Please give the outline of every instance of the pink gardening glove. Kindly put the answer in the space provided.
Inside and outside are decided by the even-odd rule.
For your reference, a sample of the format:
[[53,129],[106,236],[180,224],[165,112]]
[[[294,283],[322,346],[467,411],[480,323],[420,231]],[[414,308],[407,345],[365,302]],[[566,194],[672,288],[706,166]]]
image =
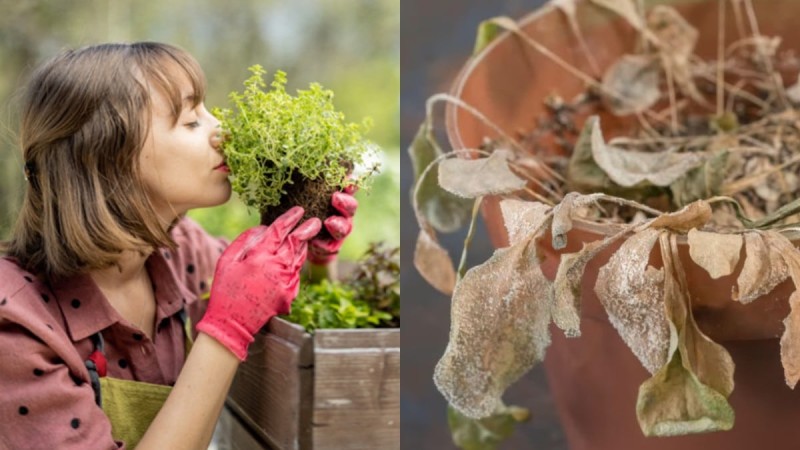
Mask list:
[[356,188],[353,186],[349,186],[342,192],[335,192],[332,197],[332,207],[342,215],[333,215],[325,219],[324,226],[333,238],[321,238],[313,239],[310,244],[308,254],[308,260],[313,264],[321,265],[326,264],[336,258],[345,238],[352,232],[353,218],[358,205],[357,201],[352,195]]
[[299,292],[299,272],[307,256],[308,240],[317,234],[321,228],[320,220],[313,217],[294,229],[304,214],[302,207],[294,207],[279,217],[269,226],[258,226],[244,232],[224,251],[217,264],[211,290],[208,308],[204,316],[197,325],[197,330],[214,338],[230,350],[242,361],[246,358],[248,345],[254,340],[254,336],[272,316],[289,312],[291,303]]

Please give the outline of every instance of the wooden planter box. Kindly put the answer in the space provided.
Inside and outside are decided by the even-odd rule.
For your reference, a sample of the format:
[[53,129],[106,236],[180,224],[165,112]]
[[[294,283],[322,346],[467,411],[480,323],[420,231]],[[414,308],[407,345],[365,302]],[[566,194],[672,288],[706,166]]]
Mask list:
[[313,335],[306,333],[303,328],[279,318],[273,318],[251,345],[248,360],[239,368],[226,404],[236,417],[272,449],[400,449],[400,329],[319,330]]

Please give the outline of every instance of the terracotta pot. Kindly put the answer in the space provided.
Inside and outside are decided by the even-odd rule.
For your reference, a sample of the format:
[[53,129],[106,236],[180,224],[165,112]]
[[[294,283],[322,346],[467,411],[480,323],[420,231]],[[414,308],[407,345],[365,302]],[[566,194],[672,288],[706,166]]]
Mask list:
[[[673,438],[644,438],[634,415],[638,387],[649,375],[611,326],[593,290],[598,271],[619,245],[599,255],[587,268],[582,287],[582,337],[569,340],[553,327],[553,343],[545,360],[550,384],[571,449],[715,449],[794,448],[800,440],[800,394],[785,386],[777,339],[783,332],[782,321],[789,312],[788,298],[794,288],[788,280],[772,292],[745,306],[731,300],[730,293],[742,264],[731,276],[713,280],[690,260],[685,239],[679,248],[687,274],[695,316],[703,331],[730,351],[736,364],[735,390],[729,399],[738,417],[732,431]],[[452,94],[474,106],[508,133],[532,129],[537,117],[544,115],[543,99],[554,92],[569,100],[584,89],[583,83],[513,35],[503,34],[468,62],[453,85]],[[621,55],[635,51],[636,31],[615,16],[586,2],[578,2],[578,19],[589,46],[602,71]],[[563,14],[548,5],[520,21],[523,31],[576,67],[592,73]],[[800,28],[795,24],[800,2],[785,0],[754,1],[762,35],[782,36],[782,49],[800,50]],[[671,4],[701,32],[697,53],[706,58],[716,57],[717,1],[660,1],[647,4]],[[453,148],[476,148],[493,131],[467,112],[451,106],[447,110],[447,133]],[[613,227],[578,221],[568,236],[568,247],[560,252],[546,246],[545,274],[553,278],[561,253],[578,251],[583,243],[613,234]],[[497,247],[507,246],[507,237],[496,197],[485,200],[483,211],[492,244]],[[627,123],[603,119],[606,136],[624,133]],[[735,21],[729,6],[726,34],[729,38],[737,36]],[[650,264],[661,266],[657,245]]]

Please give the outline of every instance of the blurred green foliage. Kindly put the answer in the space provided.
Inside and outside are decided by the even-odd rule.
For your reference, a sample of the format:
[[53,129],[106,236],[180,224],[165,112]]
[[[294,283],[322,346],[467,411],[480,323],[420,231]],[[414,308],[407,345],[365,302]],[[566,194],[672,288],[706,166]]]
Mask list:
[[[208,81],[206,106],[228,106],[227,93],[240,87],[250,65],[261,64],[270,72],[280,69],[289,73],[289,90],[306,87],[310,82],[319,82],[336,93],[334,103],[352,122],[370,116],[375,126],[367,136],[384,150],[384,173],[377,177],[369,194],[357,194],[360,204],[352,235],[342,249],[343,257],[352,259],[363,253],[369,241],[382,240],[399,245],[399,20],[400,0],[240,0],[234,3],[223,0],[60,0],[0,0],[0,105],[0,223],[0,234],[5,235],[16,214],[23,188],[21,152],[17,144],[17,92],[33,68],[62,49],[103,42],[153,40],[178,45],[193,54],[204,68]],[[256,213],[248,211],[235,199],[220,207],[190,212],[209,232],[231,238],[259,221]]]

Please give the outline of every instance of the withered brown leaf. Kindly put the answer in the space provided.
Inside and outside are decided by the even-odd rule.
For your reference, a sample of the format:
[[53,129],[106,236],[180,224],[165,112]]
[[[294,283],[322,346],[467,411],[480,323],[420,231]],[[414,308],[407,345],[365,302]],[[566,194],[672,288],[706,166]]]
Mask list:
[[549,206],[539,202],[517,200],[515,199],[505,199],[500,202],[501,212],[508,235],[509,244],[513,245],[517,243],[539,228],[547,218],[552,208]]
[[669,335],[668,362],[640,386],[637,402],[637,418],[644,434],[648,436],[668,436],[724,430],[728,430],[733,426],[734,412],[726,399],[733,387],[733,362],[726,350],[712,342],[699,331],[691,313],[686,282],[677,251],[675,236],[666,231],[659,237],[664,269],[664,300],[667,313]]
[[659,86],[659,81],[661,69],[657,58],[650,55],[639,55],[627,54],[616,60],[606,71],[602,79],[602,84],[604,92],[603,101],[611,112],[616,115],[622,116],[644,111],[654,105],[662,95]]
[[596,255],[628,233],[628,228],[614,235],[601,240],[585,243],[582,249],[576,253],[562,254],[559,266],[554,281],[554,305],[552,313],[554,323],[569,337],[580,337],[581,284],[586,266]]
[[781,361],[784,369],[785,381],[790,388],[794,389],[800,377],[800,251],[786,237],[775,231],[768,231],[764,233],[768,239],[767,241],[771,248],[784,262],[795,286],[795,291],[790,297],[790,314],[784,319],[785,331],[780,340],[781,348]]
[[456,281],[456,275],[452,260],[446,250],[440,246],[433,231],[427,227],[423,227],[419,233],[414,254],[414,265],[422,277],[432,286],[439,291],[449,296],[453,293],[453,289]]
[[604,195],[599,193],[585,195],[575,192],[570,192],[564,196],[561,202],[553,208],[553,217],[551,235],[552,233],[552,247],[557,250],[564,248],[567,244],[567,236],[573,225],[572,218],[578,209],[585,207],[595,202]]
[[647,226],[653,228],[662,228],[677,231],[682,233],[686,233],[693,228],[699,228],[708,223],[712,216],[712,210],[707,201],[699,200],[685,206],[681,210],[671,213],[663,214],[652,220]]
[[759,231],[744,233],[745,257],[742,269],[737,280],[737,285],[732,288],[732,296],[733,300],[746,304],[770,292],[788,277],[789,273],[786,264],[777,252],[773,252],[773,246],[769,244],[773,239]]
[[439,164],[438,179],[439,185],[447,191],[461,197],[472,198],[486,195],[510,193],[522,189],[526,186],[526,182],[511,171],[508,166],[508,162],[512,155],[511,151],[498,149],[491,153],[488,158],[472,159],[453,158],[444,160]]
[[548,328],[553,295],[552,284],[543,274],[535,256],[536,236],[532,235],[513,246],[497,250],[488,261],[469,270],[456,286],[452,302],[450,339],[444,354],[435,368],[434,383],[452,406],[467,417],[480,418],[492,415],[502,403],[501,397],[506,388],[541,360],[550,341]]
[[667,352],[669,333],[663,301],[664,295],[663,289],[664,275],[662,270],[649,266],[650,253],[661,231],[653,229],[645,229],[628,238],[600,270],[595,287],[595,292],[608,314],[611,323],[647,370],[654,374],[667,360]]
[[592,131],[592,154],[595,161],[608,175],[613,181],[622,186],[631,187],[645,181],[657,186],[668,186],[672,183],[703,163],[703,158],[697,153],[679,153],[674,151],[646,152],[626,150],[606,144],[598,120]]
[[679,333],[679,349],[682,355],[683,365],[696,376],[700,382],[718,392],[727,398],[733,390],[734,384],[733,378],[734,368],[734,363],[730,355],[725,348],[714,342],[701,331],[694,318],[691,308],[690,297],[684,269],[678,252],[676,235],[672,233],[663,233],[660,237],[660,243],[665,275],[665,302],[667,306],[668,317],[676,326]]
[[726,234],[700,231],[694,228],[689,231],[687,235],[691,259],[697,264],[708,272],[712,279],[715,279],[732,274],[739,260],[743,239],[740,234]]

